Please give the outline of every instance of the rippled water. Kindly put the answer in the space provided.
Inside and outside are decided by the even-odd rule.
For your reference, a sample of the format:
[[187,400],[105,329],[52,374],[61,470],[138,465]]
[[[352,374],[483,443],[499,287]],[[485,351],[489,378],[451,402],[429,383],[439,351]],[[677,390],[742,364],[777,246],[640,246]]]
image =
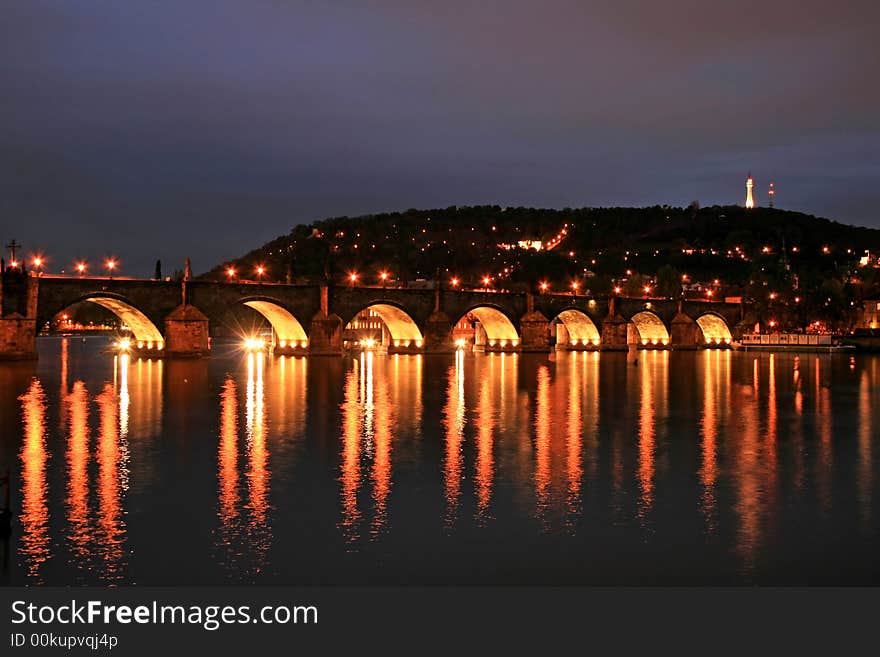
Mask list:
[[280,359],[250,356],[219,344],[212,359],[193,361],[132,360],[109,353],[104,339],[40,339],[37,363],[0,363],[0,464],[13,474],[14,534],[4,546],[2,582],[18,584],[578,583],[619,584],[878,583],[878,501],[880,474],[880,357],[865,355],[643,352],[636,367],[616,353],[511,354]]

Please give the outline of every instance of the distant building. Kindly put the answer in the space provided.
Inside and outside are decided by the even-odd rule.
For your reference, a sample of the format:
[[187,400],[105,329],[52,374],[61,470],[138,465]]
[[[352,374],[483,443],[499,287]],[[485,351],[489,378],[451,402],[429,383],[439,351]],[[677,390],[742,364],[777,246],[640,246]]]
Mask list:
[[857,328],[862,328],[875,329],[880,328],[880,298],[867,299],[863,303],[862,314],[857,324]]
[[541,240],[519,240],[516,244],[510,243],[501,243],[497,244],[498,248],[506,250],[520,249],[527,250],[532,249],[539,251],[543,249],[543,244]]
[[871,252],[865,249],[864,255],[860,257],[859,261],[859,265],[863,267],[880,267],[880,255]]

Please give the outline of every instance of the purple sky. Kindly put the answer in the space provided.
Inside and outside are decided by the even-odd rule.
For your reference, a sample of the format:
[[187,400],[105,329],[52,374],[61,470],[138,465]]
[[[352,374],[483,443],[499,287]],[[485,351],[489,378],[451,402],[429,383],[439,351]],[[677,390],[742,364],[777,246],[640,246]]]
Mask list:
[[377,2],[250,0],[104,2],[7,0],[0,23],[0,120],[0,240],[15,239],[50,255],[55,270],[77,259],[119,255],[125,272],[147,275],[158,257],[169,271],[190,255],[198,272],[289,230],[294,225],[327,216],[459,204],[563,206],[741,203],[745,173],[752,170],[761,203],[769,180],[776,182],[778,206],[880,228],[880,38],[879,2],[648,0],[458,2],[417,0]]

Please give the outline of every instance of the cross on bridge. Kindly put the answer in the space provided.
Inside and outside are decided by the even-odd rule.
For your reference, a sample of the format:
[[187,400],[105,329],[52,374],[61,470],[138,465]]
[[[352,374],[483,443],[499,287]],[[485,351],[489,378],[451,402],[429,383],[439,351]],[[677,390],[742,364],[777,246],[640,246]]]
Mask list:
[[14,266],[16,262],[16,250],[22,246],[17,241],[13,239],[6,246],[6,248],[9,248],[11,253],[11,264]]

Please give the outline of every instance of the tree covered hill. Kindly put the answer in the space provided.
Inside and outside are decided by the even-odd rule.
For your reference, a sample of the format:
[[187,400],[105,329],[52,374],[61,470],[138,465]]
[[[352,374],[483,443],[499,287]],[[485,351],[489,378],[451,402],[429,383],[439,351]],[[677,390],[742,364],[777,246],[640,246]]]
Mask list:
[[851,226],[801,213],[769,208],[746,209],[738,206],[700,207],[695,203],[685,209],[666,206],[563,209],[505,208],[498,206],[458,206],[351,217],[335,217],[300,226],[231,262],[219,264],[201,278],[221,280],[228,278],[277,281],[345,280],[354,272],[361,284],[379,284],[381,272],[387,272],[389,284],[406,285],[422,279],[459,279],[461,285],[482,287],[487,276],[494,288],[535,290],[544,281],[550,290],[570,290],[575,283],[580,291],[601,294],[619,285],[625,293],[636,294],[650,287],[651,294],[674,297],[684,292],[746,295],[756,302],[796,303],[804,316],[837,316],[862,298],[876,293],[880,269],[859,264],[863,255],[880,253],[880,230]]

